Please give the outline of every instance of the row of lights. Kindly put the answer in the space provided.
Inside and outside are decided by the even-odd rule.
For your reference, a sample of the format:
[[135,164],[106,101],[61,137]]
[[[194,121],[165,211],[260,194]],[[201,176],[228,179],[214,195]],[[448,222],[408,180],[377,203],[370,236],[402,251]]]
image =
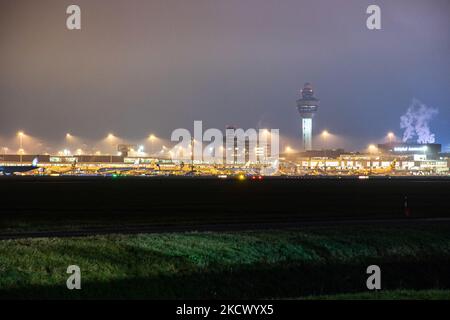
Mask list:
[[[394,133],[392,132],[387,132],[389,133],[385,136],[388,138],[389,143],[391,143],[395,142],[396,137]],[[370,144],[368,147],[369,152],[371,152],[373,153],[378,151],[378,149],[374,144]],[[323,130],[325,131],[322,131],[321,136],[324,139],[325,143],[327,139],[330,135],[330,134],[327,130]],[[285,149],[285,152],[288,153],[292,153],[295,151],[289,146],[288,145]]]
[[[20,131],[16,133],[19,138],[23,138],[25,137],[25,133],[23,131]],[[114,139],[118,138],[112,133],[110,133],[107,135],[107,139]],[[154,134],[150,134],[148,137],[148,140],[154,140],[158,138],[154,135]],[[66,139],[70,139],[74,137],[73,136],[71,133],[66,133]]]
[[[22,131],[18,131],[17,134],[18,139],[19,137],[19,149],[18,153],[20,154],[24,154],[23,142],[27,135]],[[154,134],[150,134],[147,139],[151,142],[152,146],[151,147],[153,152],[153,142],[158,139]],[[107,140],[112,141],[118,138],[113,133],[109,133],[106,138]],[[65,138],[69,141],[73,139],[75,137],[70,133],[66,133]],[[7,147],[3,147],[2,150],[4,153],[8,152],[9,148]],[[81,154],[81,149],[77,149],[77,154]],[[64,149],[66,150],[59,152],[62,153],[68,153],[68,150]],[[142,149],[141,147],[138,149]]]
[[[24,153],[23,144],[23,140],[26,134],[22,131],[19,131],[17,134],[19,138],[19,154]],[[158,138],[153,134],[149,134],[148,139],[152,144],[151,148],[152,148],[151,152],[153,152],[153,142]],[[392,131],[387,134],[390,144],[395,140],[395,135]],[[321,134],[321,135],[325,141],[329,137],[330,133],[325,129]],[[114,140],[118,138],[112,133],[107,134],[107,140]],[[371,152],[376,152],[377,149],[375,145],[371,144],[367,149]],[[285,149],[285,153],[292,153],[293,149],[288,145]],[[66,133],[66,139],[70,141],[73,137],[71,133]],[[8,149],[7,147],[4,147],[3,150],[6,153]],[[264,132],[267,134],[270,132],[266,129]],[[76,151],[80,153],[80,149]],[[142,149],[141,147],[138,149]],[[141,152],[144,150],[140,151]]]

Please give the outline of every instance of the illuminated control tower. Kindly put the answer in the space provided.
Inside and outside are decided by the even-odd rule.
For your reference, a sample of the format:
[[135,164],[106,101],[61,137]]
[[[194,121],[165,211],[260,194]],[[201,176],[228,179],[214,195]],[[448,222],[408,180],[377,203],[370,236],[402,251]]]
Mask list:
[[301,91],[302,96],[297,102],[297,108],[300,114],[302,121],[302,132],[303,150],[312,150],[312,121],[314,116],[318,109],[319,105],[319,100],[314,97],[314,92],[311,83],[306,83]]

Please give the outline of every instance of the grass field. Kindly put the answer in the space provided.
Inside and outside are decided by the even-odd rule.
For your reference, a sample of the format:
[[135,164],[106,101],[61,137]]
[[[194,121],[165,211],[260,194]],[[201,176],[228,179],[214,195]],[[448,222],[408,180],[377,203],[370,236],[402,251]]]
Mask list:
[[[446,225],[423,226],[369,227],[332,227],[285,231],[254,231],[231,233],[195,233],[140,235],[116,235],[81,238],[7,240],[0,241],[0,298],[149,298],[154,299],[264,298],[293,298],[350,299],[385,298],[389,299],[410,298],[449,298],[450,280],[450,226]],[[383,291],[376,293],[366,291],[366,267],[375,263],[381,267]],[[82,275],[82,290],[66,290],[66,267],[73,264],[80,266]]]

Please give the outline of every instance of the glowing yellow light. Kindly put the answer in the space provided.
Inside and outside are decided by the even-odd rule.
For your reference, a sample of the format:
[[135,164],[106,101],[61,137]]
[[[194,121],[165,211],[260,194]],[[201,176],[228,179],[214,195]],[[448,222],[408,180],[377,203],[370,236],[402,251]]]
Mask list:
[[328,135],[329,137],[329,132],[326,130],[325,129],[322,133],[322,136],[326,138]]
[[23,137],[24,136],[24,132],[22,131],[20,131],[16,134],[20,137]]
[[393,132],[389,132],[387,135],[389,142],[392,143],[395,139],[395,134]]
[[68,139],[72,138],[72,135],[70,133],[66,133],[66,138]]
[[369,152],[377,152],[378,148],[373,144],[369,145],[368,148]]
[[245,175],[241,174],[238,176],[239,181],[240,180],[245,180]]

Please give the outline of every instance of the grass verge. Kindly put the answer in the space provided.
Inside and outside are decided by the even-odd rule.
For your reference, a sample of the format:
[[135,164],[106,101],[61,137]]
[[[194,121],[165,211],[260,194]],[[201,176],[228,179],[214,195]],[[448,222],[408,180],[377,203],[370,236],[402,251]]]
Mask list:
[[[393,293],[384,297],[388,299],[413,297],[408,292],[419,290],[435,290],[419,296],[419,298],[447,298],[450,285],[450,226],[444,225],[421,226],[369,227],[365,226],[314,228],[285,231],[257,231],[218,233],[196,233],[133,235],[116,235],[79,238],[63,238],[8,240],[0,241],[0,298],[55,298],[68,299],[91,298],[142,298],[159,299],[286,298],[290,297],[347,298],[379,298],[371,293],[366,293],[367,266],[374,264],[381,266],[383,290]],[[82,276],[82,290],[66,290],[67,269],[69,265],[80,265]],[[396,291],[400,289],[413,291]]]

